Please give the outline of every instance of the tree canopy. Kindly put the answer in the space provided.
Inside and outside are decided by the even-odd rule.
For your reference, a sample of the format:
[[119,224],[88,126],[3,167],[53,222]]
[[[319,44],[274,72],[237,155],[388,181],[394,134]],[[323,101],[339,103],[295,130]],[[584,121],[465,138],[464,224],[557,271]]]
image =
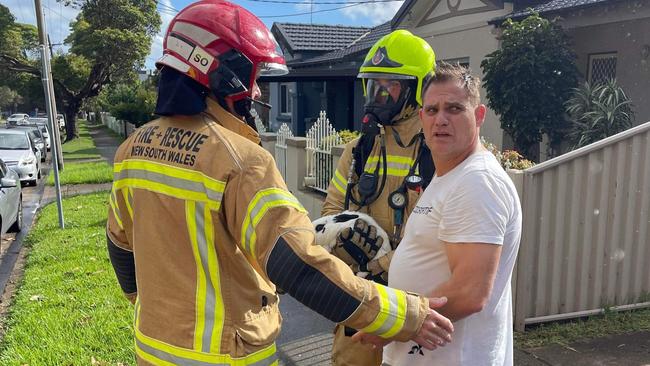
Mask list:
[[[67,140],[75,137],[76,128],[75,123],[77,114],[85,99],[97,96],[103,87],[113,81],[126,78],[142,65],[146,56],[149,52],[152,40],[159,29],[161,22],[154,0],[86,0],[64,1],[65,5],[78,6],[80,11],[75,20],[70,24],[71,32],[64,42],[70,46],[69,53],[56,55],[52,60],[52,68],[56,94],[64,109],[66,116],[66,134]],[[0,49],[0,66],[14,72],[21,72],[40,76],[40,69],[24,55]],[[9,13],[8,24],[15,24],[13,17]],[[28,45],[24,43],[16,46],[24,48]]]
[[500,115],[501,126],[513,139],[517,149],[528,158],[536,159],[535,146],[542,138],[542,134],[547,134],[552,147],[556,147],[561,141],[568,126],[565,114],[564,103],[569,97],[573,87],[577,86],[579,74],[575,64],[576,57],[570,45],[569,37],[555,20],[544,19],[536,13],[518,23],[509,19],[502,24],[501,48],[489,54],[481,64],[483,71],[489,107]]

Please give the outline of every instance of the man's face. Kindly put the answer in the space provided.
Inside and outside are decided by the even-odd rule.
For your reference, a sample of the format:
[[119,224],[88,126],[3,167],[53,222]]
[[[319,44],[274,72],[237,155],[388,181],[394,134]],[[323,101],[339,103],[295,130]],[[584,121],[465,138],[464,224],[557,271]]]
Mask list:
[[402,91],[402,86],[399,80],[387,79],[370,79],[368,86],[370,90],[368,91],[373,95],[374,99],[373,102],[381,105],[386,104],[390,99],[394,103],[398,100],[400,95]]
[[442,83],[430,85],[423,97],[423,107],[420,111],[420,116],[427,145],[436,159],[452,160],[470,152],[475,148],[478,142],[479,129],[483,122],[486,109],[484,105],[473,106],[470,102],[467,91],[457,81],[450,81]]

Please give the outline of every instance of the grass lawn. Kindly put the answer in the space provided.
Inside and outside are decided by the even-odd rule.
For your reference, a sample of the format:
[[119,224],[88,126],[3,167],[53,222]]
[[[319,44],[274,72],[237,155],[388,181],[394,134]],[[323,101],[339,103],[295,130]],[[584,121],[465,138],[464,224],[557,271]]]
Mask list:
[[85,120],[77,119],[76,125],[79,136],[71,141],[62,144],[62,149],[64,161],[76,159],[84,159],[99,158],[101,157],[96,148],[94,142],[89,133]]
[[[64,169],[59,176],[61,185],[72,184],[88,184],[112,182],[113,178],[113,170],[111,165],[104,161],[99,161],[97,162],[69,162],[65,164]],[[50,186],[54,185],[54,172],[50,172],[47,182]]]
[[515,332],[515,345],[524,348],[529,348],[540,347],[555,343],[565,345],[583,339],[597,338],[609,335],[629,333],[639,331],[650,330],[650,309],[644,309],[621,312],[606,312],[604,315],[592,316],[588,318],[529,326],[524,333]]
[[57,207],[52,203],[43,209],[36,224],[25,241],[30,250],[26,262],[24,278],[17,292],[3,327],[6,331],[0,346],[0,365],[51,365],[82,366],[135,365],[132,326],[132,306],[122,295],[109,261],[106,249],[105,225],[108,203],[108,192],[94,194],[74,197],[63,200],[66,223],[66,230],[58,229]]

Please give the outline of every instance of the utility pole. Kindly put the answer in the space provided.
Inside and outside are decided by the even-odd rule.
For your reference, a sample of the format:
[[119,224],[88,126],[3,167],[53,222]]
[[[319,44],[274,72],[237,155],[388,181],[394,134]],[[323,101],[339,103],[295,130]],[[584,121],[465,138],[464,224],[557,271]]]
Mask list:
[[35,8],[38,31],[42,65],[41,72],[45,95],[46,106],[49,122],[50,132],[53,138],[52,151],[53,149],[52,157],[54,177],[57,200],[57,205],[59,217],[59,225],[62,230],[65,227],[64,222],[59,175],[59,170],[63,168],[63,164],[61,150],[60,136],[58,126],[54,89],[52,80],[50,60],[48,52],[48,39],[45,27],[40,0],[35,0]]

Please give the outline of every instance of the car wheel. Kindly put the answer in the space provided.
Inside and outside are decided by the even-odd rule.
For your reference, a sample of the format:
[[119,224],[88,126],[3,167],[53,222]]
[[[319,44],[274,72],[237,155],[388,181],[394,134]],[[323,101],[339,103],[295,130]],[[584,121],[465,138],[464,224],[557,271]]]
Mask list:
[[22,196],[21,196],[19,201],[16,220],[9,229],[8,232],[15,233],[19,232],[22,230],[23,222],[23,211]]
[[42,178],[40,177],[42,177],[40,168],[39,168],[37,176],[37,180],[40,179]]
[[37,186],[37,179],[32,180],[28,181],[28,185],[33,186]]

